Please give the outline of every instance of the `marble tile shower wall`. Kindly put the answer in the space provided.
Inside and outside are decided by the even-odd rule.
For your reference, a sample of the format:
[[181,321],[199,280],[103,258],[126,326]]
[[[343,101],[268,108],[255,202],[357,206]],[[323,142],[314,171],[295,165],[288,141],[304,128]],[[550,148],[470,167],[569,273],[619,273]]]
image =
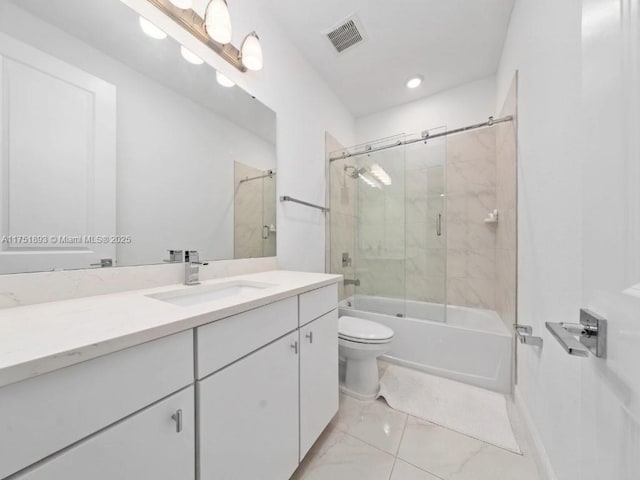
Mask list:
[[235,186],[234,201],[234,258],[253,258],[263,256],[262,234],[263,196],[263,181],[257,180],[240,183],[242,179],[255,177],[261,175],[263,171],[235,161],[234,168],[234,182]]
[[480,308],[495,309],[496,286],[496,243],[498,224],[486,224],[484,220],[490,212],[497,208],[496,191],[496,130],[492,128],[477,130],[448,137],[447,152],[447,222],[447,304]]

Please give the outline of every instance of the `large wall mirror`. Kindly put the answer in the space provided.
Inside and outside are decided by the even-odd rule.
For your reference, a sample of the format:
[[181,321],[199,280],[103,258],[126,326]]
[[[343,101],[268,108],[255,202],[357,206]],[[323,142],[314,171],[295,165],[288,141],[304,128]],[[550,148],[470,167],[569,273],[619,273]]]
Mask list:
[[225,87],[216,82],[216,72],[169,37],[160,40],[143,31],[139,16],[119,0],[0,0],[0,273],[12,273],[152,264],[168,259],[167,250],[199,250],[201,259],[216,260],[275,255],[276,118],[274,112],[236,86]]

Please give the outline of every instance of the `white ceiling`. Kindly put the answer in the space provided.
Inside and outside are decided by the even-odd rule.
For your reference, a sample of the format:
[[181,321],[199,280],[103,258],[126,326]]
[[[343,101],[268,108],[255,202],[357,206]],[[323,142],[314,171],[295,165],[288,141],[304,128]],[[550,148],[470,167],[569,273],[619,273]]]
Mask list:
[[[414,100],[475,80],[492,75],[496,72],[514,0],[263,0],[269,3],[276,18],[302,53],[315,67],[354,115],[361,116]],[[339,55],[324,34],[354,12],[359,17],[368,38],[365,42]],[[408,90],[405,85],[407,78],[415,74],[423,75],[425,80],[420,88]]]

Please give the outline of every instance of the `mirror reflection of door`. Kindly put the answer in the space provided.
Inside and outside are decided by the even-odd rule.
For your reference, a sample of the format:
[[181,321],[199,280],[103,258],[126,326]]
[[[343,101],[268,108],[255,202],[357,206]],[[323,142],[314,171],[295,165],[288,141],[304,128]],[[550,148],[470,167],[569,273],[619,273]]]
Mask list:
[[235,196],[234,201],[234,258],[250,258],[270,256],[275,256],[276,250],[276,191],[275,170],[262,170],[236,161],[234,167]]
[[0,34],[0,88],[4,96],[0,106],[0,136],[2,140],[0,154],[0,237],[0,273],[28,272],[61,269],[88,268],[106,258],[115,264],[116,243],[99,241],[116,234],[116,130],[115,126],[116,87],[76,67],[10,37]]

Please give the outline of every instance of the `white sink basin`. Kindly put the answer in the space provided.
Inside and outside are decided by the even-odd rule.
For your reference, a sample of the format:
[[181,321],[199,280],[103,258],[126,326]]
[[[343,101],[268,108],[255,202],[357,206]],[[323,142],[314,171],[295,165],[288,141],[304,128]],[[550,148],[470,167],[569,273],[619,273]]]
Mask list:
[[205,285],[193,287],[187,287],[180,289],[151,295],[147,295],[147,297],[173,304],[181,306],[190,306],[230,297],[240,297],[272,287],[277,285],[257,282],[239,281],[213,285]]

